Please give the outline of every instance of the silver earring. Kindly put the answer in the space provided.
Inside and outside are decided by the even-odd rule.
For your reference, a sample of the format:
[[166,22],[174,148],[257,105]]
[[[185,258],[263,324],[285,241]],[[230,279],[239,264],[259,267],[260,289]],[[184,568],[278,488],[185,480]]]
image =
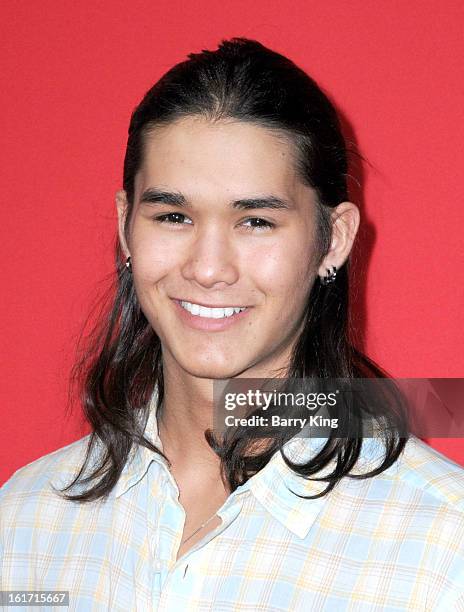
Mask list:
[[125,264],[129,271],[130,272],[132,272],[131,260],[131,256],[128,256]]
[[334,282],[336,277],[337,272],[337,268],[336,267],[332,265],[332,272],[329,268],[325,269],[327,270],[326,275],[325,277],[321,277],[321,283],[324,285],[328,285]]

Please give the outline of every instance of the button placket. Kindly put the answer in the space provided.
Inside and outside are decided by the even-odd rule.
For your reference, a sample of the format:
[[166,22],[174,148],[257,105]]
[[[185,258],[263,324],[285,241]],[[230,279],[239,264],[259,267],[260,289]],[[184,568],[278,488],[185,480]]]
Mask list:
[[177,486],[172,477],[168,472],[167,466],[163,464],[160,471],[157,475],[159,485],[158,488],[158,497],[152,501],[159,507],[158,521],[155,534],[153,534],[154,543],[153,554],[153,569],[161,588],[174,564],[175,554],[183,529],[183,525],[185,521],[185,513],[181,505],[175,498],[179,494]]

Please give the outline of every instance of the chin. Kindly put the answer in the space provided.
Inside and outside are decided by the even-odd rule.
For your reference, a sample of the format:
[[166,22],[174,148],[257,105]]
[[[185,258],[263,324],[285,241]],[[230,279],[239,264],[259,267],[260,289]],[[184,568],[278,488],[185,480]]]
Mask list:
[[247,369],[247,364],[236,362],[229,358],[222,359],[211,359],[199,361],[198,359],[186,363],[183,359],[182,367],[191,375],[199,378],[218,379],[228,379],[237,376]]
[[215,366],[210,364],[203,367],[188,368],[188,372],[192,375],[198,378],[213,379],[221,380],[228,379],[232,378],[240,374],[241,370],[231,369],[231,366]]

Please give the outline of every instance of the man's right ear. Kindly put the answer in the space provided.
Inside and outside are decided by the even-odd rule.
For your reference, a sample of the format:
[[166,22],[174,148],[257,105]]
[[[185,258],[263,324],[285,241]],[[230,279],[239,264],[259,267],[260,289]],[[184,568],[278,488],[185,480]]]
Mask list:
[[115,196],[115,200],[117,208],[118,220],[118,233],[121,246],[122,249],[126,258],[130,256],[129,249],[127,245],[126,240],[124,233],[124,226],[128,209],[128,205],[127,196],[125,190],[118,190]]

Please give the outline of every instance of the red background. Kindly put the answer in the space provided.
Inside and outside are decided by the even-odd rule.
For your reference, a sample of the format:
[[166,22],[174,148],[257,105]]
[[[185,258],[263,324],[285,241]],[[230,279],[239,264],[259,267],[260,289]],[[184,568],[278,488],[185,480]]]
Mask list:
[[[462,176],[463,110],[463,4],[457,0],[393,0],[368,3],[364,0],[276,1],[150,1],[12,2],[2,3],[2,142],[2,283],[4,291],[1,309],[2,363],[0,453],[0,484],[17,468],[88,433],[77,407],[68,419],[65,415],[67,380],[78,334],[102,278],[113,269],[112,248],[116,225],[114,192],[121,187],[123,156],[130,113],[146,90],[170,67],[189,53],[216,47],[220,39],[235,36],[255,38],[295,60],[330,93],[350,122],[361,150],[370,162],[364,169],[365,190],[359,200],[364,224],[356,251],[359,282],[352,294],[362,348],[396,377],[463,377],[464,341],[460,315],[464,312],[462,227],[464,193]],[[428,440],[450,458],[464,464],[464,440]]]

